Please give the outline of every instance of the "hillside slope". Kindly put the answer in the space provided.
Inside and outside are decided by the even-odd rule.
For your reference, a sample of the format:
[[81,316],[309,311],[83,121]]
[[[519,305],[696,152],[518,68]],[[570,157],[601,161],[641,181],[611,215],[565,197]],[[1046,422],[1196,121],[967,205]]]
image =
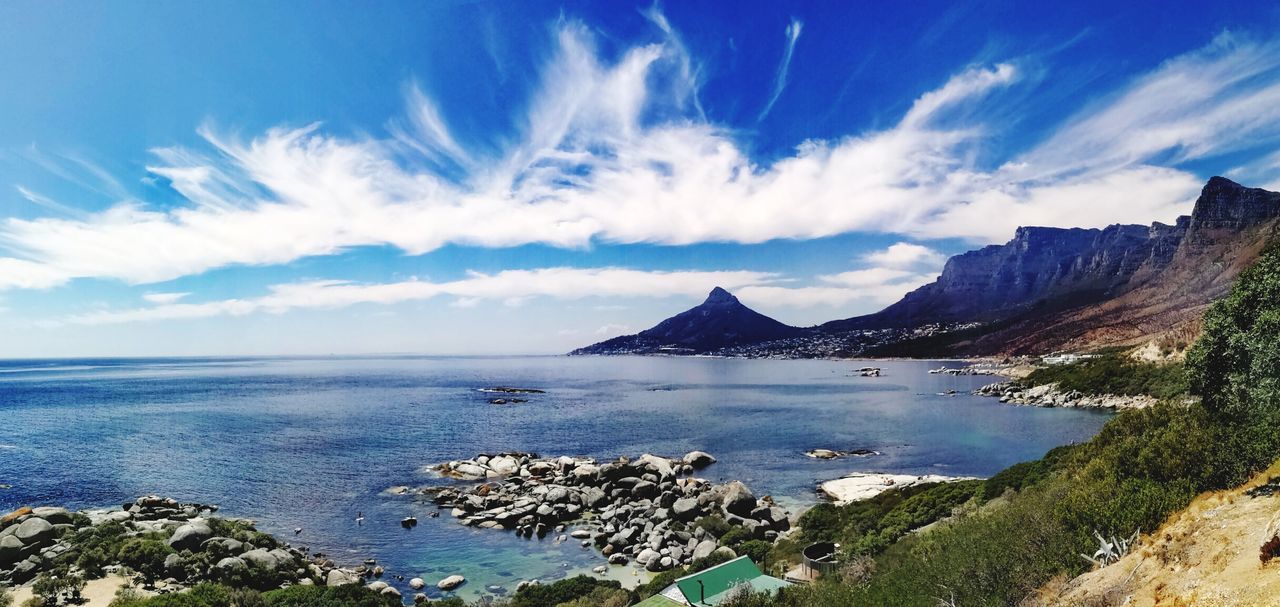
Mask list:
[[1110,565],[1082,575],[1065,583],[1051,583],[1026,603],[1027,607],[1062,607],[1084,605],[1125,605],[1133,607],[1178,606],[1280,606],[1280,558],[1264,564],[1260,558],[1260,547],[1280,531],[1280,494],[1250,491],[1280,476],[1280,463],[1236,489],[1207,493],[1196,498],[1186,509],[1175,514],[1161,527],[1141,541],[1131,553]]

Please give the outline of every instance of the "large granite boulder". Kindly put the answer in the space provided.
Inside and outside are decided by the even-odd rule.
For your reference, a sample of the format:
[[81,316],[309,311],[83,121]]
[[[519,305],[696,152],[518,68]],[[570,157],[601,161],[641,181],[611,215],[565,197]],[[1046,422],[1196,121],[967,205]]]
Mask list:
[[19,524],[13,535],[26,546],[38,546],[46,544],[55,538],[57,531],[49,521],[36,517],[30,517]]
[[198,550],[202,543],[213,536],[213,531],[206,522],[198,520],[193,520],[176,528],[168,542],[169,546],[177,550],[187,549],[194,551]]

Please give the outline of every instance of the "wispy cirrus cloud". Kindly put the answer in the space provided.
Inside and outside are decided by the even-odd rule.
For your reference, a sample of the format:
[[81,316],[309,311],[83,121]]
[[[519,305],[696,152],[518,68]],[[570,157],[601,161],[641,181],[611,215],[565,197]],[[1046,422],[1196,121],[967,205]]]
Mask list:
[[221,300],[197,303],[178,303],[178,298],[168,301],[157,301],[158,305],[122,310],[103,310],[66,317],[53,324],[94,325],[246,315],[256,313],[281,313],[297,309],[335,309],[361,304],[392,304],[452,296],[456,305],[470,307],[485,301],[512,303],[536,297],[570,300],[592,297],[637,297],[702,296],[715,284],[729,289],[775,283],[781,278],[775,273],[748,271],[644,271],[623,268],[580,268],[554,267],[534,270],[510,270],[489,274],[474,272],[459,280],[438,282],[416,279],[390,283],[361,283],[337,280],[325,280],[273,285],[268,293],[259,297]]
[[794,51],[802,30],[803,22],[793,18],[784,31],[786,38],[786,43],[783,57],[776,72],[771,95],[763,108],[757,117],[757,122],[763,121],[773,109],[787,86],[790,67],[794,55]]
[[[991,169],[975,162],[992,128],[963,110],[988,101],[1021,81],[1017,62],[970,66],[918,97],[895,125],[834,140],[805,142],[790,155],[766,165],[754,161],[734,129],[703,121],[697,100],[698,65],[656,8],[649,17],[661,34],[658,41],[633,47],[612,61],[601,58],[589,27],[568,21],[555,32],[555,48],[518,131],[501,150],[477,147],[455,137],[436,103],[412,83],[405,90],[406,117],[390,125],[387,137],[344,137],[326,133],[319,125],[273,129],[245,141],[202,127],[209,149],[158,148],[152,171],[189,202],[175,207],[127,201],[86,217],[9,218],[0,227],[0,240],[9,252],[0,262],[0,288],[45,288],[88,277],[149,284],[231,265],[270,265],[367,246],[388,246],[415,256],[451,244],[501,248],[536,243],[582,249],[596,242],[682,244],[713,242],[759,243],[778,238],[810,239],[857,231],[899,234],[915,238],[961,237],[977,243],[1004,241],[1017,225],[1100,225],[1168,220],[1188,207],[1203,180],[1177,164],[1275,141],[1280,127],[1280,42],[1224,35],[1197,51],[1173,59],[1081,110],[1045,141]],[[849,294],[828,290],[809,292],[812,301],[833,301]],[[793,47],[801,28],[796,22],[788,35]],[[761,294],[778,286],[752,285]]]

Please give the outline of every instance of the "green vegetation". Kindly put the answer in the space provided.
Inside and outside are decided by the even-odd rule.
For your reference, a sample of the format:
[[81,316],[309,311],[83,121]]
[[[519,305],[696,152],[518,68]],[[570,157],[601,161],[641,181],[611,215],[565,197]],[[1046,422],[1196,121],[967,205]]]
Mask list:
[[1060,390],[1067,391],[1075,390],[1085,394],[1148,395],[1163,399],[1174,398],[1186,394],[1189,389],[1185,364],[1180,362],[1171,362],[1159,364],[1135,361],[1119,352],[1107,352],[1096,358],[1083,360],[1070,364],[1051,366],[1035,370],[1024,379],[1023,383],[1032,386],[1057,383]]
[[[335,587],[313,586],[297,586],[261,593],[248,589],[241,589],[212,584],[200,584],[183,593],[144,597],[129,589],[122,590],[111,603],[111,607],[400,607],[400,601],[392,597],[387,597],[357,585]],[[437,607],[443,603],[431,603]]]
[[[1186,365],[1142,365],[1111,355],[1076,365],[1050,369],[1031,379],[1036,382],[1058,381],[1066,389],[1124,394],[1147,393],[1171,399],[1149,409],[1122,411],[1090,442],[1055,449],[1039,460],[1015,465],[989,479],[944,493],[937,486],[891,492],[868,502],[841,507],[817,507],[800,519],[804,539],[836,539],[856,553],[873,554],[883,547],[872,566],[855,559],[842,576],[829,576],[813,586],[788,589],[775,598],[747,597],[727,607],[930,606],[939,604],[1014,605],[1056,575],[1074,576],[1093,566],[1078,555],[1092,552],[1094,532],[1123,537],[1137,530],[1151,531],[1200,492],[1236,486],[1280,458],[1280,341],[1273,336],[1280,333],[1280,250],[1272,249],[1242,275],[1232,293],[1206,313],[1203,334],[1189,352]],[[970,507],[924,533],[908,534],[884,547],[899,529],[932,519],[963,498]],[[1200,400],[1177,398],[1188,391]]]
[[870,499],[839,507],[828,503],[815,506],[802,515],[800,522],[802,536],[808,542],[830,541],[841,544],[849,555],[877,554],[910,531],[949,516],[954,509],[968,502],[981,492],[984,481],[964,481],[953,483],[932,483],[889,490]]

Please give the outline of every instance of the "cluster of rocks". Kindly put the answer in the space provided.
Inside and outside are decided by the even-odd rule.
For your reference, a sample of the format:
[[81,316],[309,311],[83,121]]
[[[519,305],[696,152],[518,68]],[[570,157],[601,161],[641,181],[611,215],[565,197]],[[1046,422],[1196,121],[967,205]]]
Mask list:
[[1147,407],[1159,402],[1154,397],[1143,395],[1089,395],[1076,390],[1060,391],[1056,383],[1052,383],[1029,387],[1017,382],[999,382],[983,386],[974,391],[975,395],[999,398],[1000,402],[1008,404],[1047,407],[1109,409],[1134,409]]
[[1000,374],[1001,369],[985,366],[974,365],[965,367],[953,368],[944,366],[936,369],[929,370],[928,374],[940,374],[956,376],[987,376]]
[[732,553],[730,548],[720,546],[715,536],[696,524],[705,517],[715,516],[743,529],[753,538],[771,542],[790,529],[789,514],[766,497],[758,500],[745,485],[736,481],[718,485],[690,476],[696,470],[716,462],[713,456],[696,450],[677,460],[646,454],[634,460],[623,458],[607,463],[575,457],[539,458],[536,454],[506,453],[441,464],[434,469],[447,477],[471,480],[492,480],[469,488],[428,488],[438,506],[448,507],[463,524],[476,527],[513,530],[523,537],[543,537],[555,531],[558,541],[579,540],[584,547],[598,546],[611,564],[621,565],[633,561],[651,571],[663,571],[695,561],[718,551]]
[[[12,584],[23,584],[51,567],[64,555],[74,557],[80,548],[74,543],[75,531],[116,523],[124,528],[123,537],[160,537],[173,551],[163,559],[163,580],[157,580],[155,586],[162,592],[178,591],[201,582],[231,579],[250,570],[269,574],[283,586],[324,584],[336,585],[361,583],[384,574],[383,569],[371,561],[354,568],[342,568],[321,554],[310,555],[254,530],[252,522],[241,519],[217,519],[211,516],[218,508],[212,505],[179,502],[168,497],[144,496],[119,508],[90,510],[74,513],[59,507],[22,508],[0,518],[0,581]],[[399,596],[399,591],[383,582],[373,582],[370,587],[385,594]],[[241,539],[219,535],[216,529],[236,529]],[[121,563],[108,563],[102,573],[121,572]]]
[[0,580],[16,583],[22,583],[34,577],[45,563],[66,552],[68,546],[59,542],[59,538],[68,531],[76,528],[76,519],[64,508],[43,507],[39,508],[22,508],[0,518]]
[[877,451],[868,449],[838,450],[819,448],[810,450],[805,452],[806,456],[811,458],[828,460],[849,457],[867,457],[881,454]]

